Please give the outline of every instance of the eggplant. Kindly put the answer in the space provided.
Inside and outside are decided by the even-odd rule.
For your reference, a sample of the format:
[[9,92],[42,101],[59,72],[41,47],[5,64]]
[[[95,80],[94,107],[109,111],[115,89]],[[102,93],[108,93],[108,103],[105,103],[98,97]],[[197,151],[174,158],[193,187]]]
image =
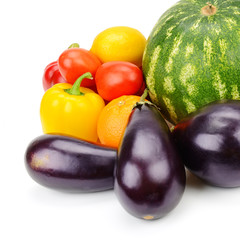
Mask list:
[[114,185],[114,190],[118,199],[125,210],[135,217],[148,220],[157,219],[164,216],[177,206],[184,192],[186,180],[185,168],[179,158],[168,127],[165,121],[157,108],[150,103],[138,103],[131,113],[127,127],[121,140],[118,153],[118,157],[116,165],[116,173]]
[[211,103],[193,113],[187,118],[175,126],[173,133],[174,138],[179,149],[180,154],[184,163],[188,170],[208,184],[220,187],[240,187],[240,101],[236,100],[225,100]]
[[25,164],[27,171],[34,181],[42,185],[51,188],[71,191],[88,192],[93,192],[107,190],[113,188],[114,180],[113,176],[115,163],[117,156],[117,150],[112,148],[102,146],[92,143],[65,136],[55,135],[50,135],[46,134],[38,137],[31,142],[28,146],[25,153]]

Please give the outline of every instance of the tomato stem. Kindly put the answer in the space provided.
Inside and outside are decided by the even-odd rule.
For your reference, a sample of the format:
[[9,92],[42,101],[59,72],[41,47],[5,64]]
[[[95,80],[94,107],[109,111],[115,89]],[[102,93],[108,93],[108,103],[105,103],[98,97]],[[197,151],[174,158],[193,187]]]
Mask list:
[[80,47],[78,43],[72,43],[68,48],[68,49],[73,48],[79,48]]
[[75,82],[72,87],[73,88],[67,89],[64,90],[64,91],[71,95],[77,95],[82,96],[85,94],[80,91],[80,87],[81,83],[84,78],[93,79],[92,74],[89,72],[88,72],[84,74],[79,77]]

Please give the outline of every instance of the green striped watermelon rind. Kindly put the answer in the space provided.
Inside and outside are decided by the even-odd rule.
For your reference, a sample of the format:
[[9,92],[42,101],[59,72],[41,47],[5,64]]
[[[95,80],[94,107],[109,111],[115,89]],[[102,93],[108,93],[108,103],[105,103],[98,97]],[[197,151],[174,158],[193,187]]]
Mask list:
[[240,61],[240,1],[230,1],[216,0],[211,3],[217,8],[216,14],[209,16],[202,15],[201,9],[206,6],[206,1],[185,0],[177,3],[163,14],[153,29],[148,39],[143,58],[143,71],[144,75],[151,99],[155,104],[159,106],[166,119],[175,124],[194,111],[212,101],[223,99],[240,99],[240,69],[239,65]]

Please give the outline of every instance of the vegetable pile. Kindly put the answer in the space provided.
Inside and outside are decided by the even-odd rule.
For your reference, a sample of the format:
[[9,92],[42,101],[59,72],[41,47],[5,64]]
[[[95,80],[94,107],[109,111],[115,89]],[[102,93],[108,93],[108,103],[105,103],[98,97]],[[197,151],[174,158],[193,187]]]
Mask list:
[[[44,92],[40,106],[40,112],[43,134],[30,142],[25,152],[25,165],[29,174],[35,181],[44,186],[61,190],[84,192],[93,192],[114,189],[117,198],[125,210],[137,218],[148,220],[161,218],[173,210],[178,204],[183,196],[186,184],[186,168],[207,184],[225,188],[240,187],[240,100],[235,90],[234,100],[226,98],[224,87],[230,85],[229,89],[239,82],[240,75],[235,66],[240,62],[239,58],[233,58],[234,62],[229,61],[229,52],[234,53],[231,46],[227,55],[227,47],[224,56],[221,48],[214,48],[215,54],[210,51],[210,42],[221,42],[222,37],[240,27],[240,20],[228,21],[228,28],[221,29],[218,34],[212,33],[224,16],[225,1],[218,1],[220,7],[201,1],[181,1],[163,15],[154,29],[148,40],[137,30],[129,27],[112,27],[100,33],[94,40],[90,50],[81,48],[75,43],[61,52],[58,59],[45,67],[42,81]],[[227,4],[226,14],[232,9],[239,14],[240,10],[239,0]],[[224,64],[214,60],[217,55]],[[206,40],[201,41],[202,31]],[[189,17],[191,24],[185,22]],[[196,43],[191,39],[198,39]]]

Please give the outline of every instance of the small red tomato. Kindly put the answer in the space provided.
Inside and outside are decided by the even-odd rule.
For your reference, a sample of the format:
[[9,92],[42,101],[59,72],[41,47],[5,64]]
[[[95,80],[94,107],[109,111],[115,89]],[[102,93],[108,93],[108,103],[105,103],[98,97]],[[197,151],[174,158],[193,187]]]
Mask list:
[[55,61],[47,65],[44,71],[43,77],[42,78],[42,82],[44,90],[45,91],[51,87],[55,84],[58,83],[62,83],[66,82],[66,81],[61,74],[59,70],[57,61]]
[[[67,82],[72,84],[82,75],[87,72],[90,72],[94,78],[96,72],[98,68],[101,64],[100,60],[91,52],[82,48],[74,47],[75,48],[70,48],[64,51],[60,56],[58,60],[59,70],[62,75],[67,81]],[[95,85],[95,81],[90,79],[84,79],[81,84],[81,86],[86,87],[90,87]]]
[[98,69],[95,78],[97,89],[100,96],[106,100],[110,101],[123,95],[133,95],[137,93],[140,89],[143,83],[143,76],[142,72],[139,67],[129,62],[117,61],[111,61],[113,62],[108,62],[101,65]]

